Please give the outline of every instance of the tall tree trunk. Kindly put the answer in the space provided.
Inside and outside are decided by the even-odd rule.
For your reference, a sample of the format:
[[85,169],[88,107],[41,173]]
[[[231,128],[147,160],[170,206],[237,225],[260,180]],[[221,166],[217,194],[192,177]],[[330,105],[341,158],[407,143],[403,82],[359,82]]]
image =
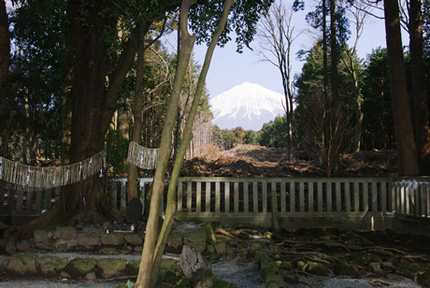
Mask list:
[[2,114],[5,102],[5,97],[4,84],[6,83],[8,75],[10,58],[10,40],[9,31],[8,18],[6,8],[6,4],[4,0],[0,0],[0,115]]
[[424,54],[423,49],[423,33],[422,4],[420,0],[410,0],[410,44],[411,66],[411,74],[413,93],[413,105],[415,129],[415,138],[419,165],[420,175],[430,175],[430,135],[429,118],[427,96],[427,79]]
[[[354,84],[354,91],[356,102],[356,120],[354,133],[353,146],[353,152],[359,152],[361,148],[361,144],[362,128],[363,124],[364,114],[362,110],[362,99],[355,69],[353,69],[352,72],[352,76]],[[350,67],[353,67],[353,65],[351,62],[352,66]]]
[[330,36],[331,42],[330,46],[331,50],[331,93],[332,91],[330,110],[330,143],[329,147],[328,156],[330,163],[330,167],[327,167],[333,176],[338,176],[339,172],[339,155],[340,139],[338,123],[339,111],[340,104],[339,103],[338,80],[338,50],[337,46],[336,23],[336,0],[330,0]]
[[328,93],[328,70],[327,47],[327,25],[326,21],[327,11],[326,7],[327,0],[322,0],[322,14],[323,21],[322,25],[323,35],[323,41],[322,45],[323,51],[323,93],[324,101],[323,126],[322,140],[323,148],[323,161],[327,177],[331,176],[330,162],[329,153],[330,141],[330,113],[329,111],[331,103],[331,94]]
[[[142,133],[143,118],[142,115],[143,109],[144,71],[145,35],[144,29],[139,29],[140,31],[137,45],[138,47],[137,51],[138,57],[137,64],[136,83],[134,99],[133,110],[134,119],[132,137],[131,141],[133,141],[140,144]],[[128,163],[128,172],[127,191],[128,201],[138,196],[138,187],[137,183],[138,171],[138,167],[132,163]]]
[[[77,163],[103,150],[104,146],[103,140],[114,112],[120,88],[133,61],[136,49],[133,44],[134,32],[128,41],[109,80],[109,90],[105,92],[105,81],[109,66],[109,62],[107,58],[107,48],[103,39],[104,28],[116,22],[99,14],[106,8],[106,1],[99,0],[92,2],[91,6],[82,7],[81,1],[71,1],[67,12],[70,20],[70,27],[72,35],[72,46],[75,57],[73,62],[71,94],[72,104],[71,143],[69,152],[70,158],[70,163]],[[66,186],[60,199],[48,211],[29,223],[19,228],[20,232],[27,234],[39,229],[62,223],[70,219],[79,212],[86,212],[90,216],[98,212],[109,212],[105,196],[106,184],[97,174],[81,182]],[[88,12],[83,19],[81,13],[82,9]],[[85,220],[92,221],[91,216]]]
[[399,10],[398,0],[384,0],[384,7],[387,49],[389,66],[390,84],[394,122],[396,137],[396,141],[398,157],[398,172],[400,176],[410,176],[419,175],[418,163],[415,143],[414,141],[413,128],[412,124],[406,84],[404,64],[403,53],[401,38]]
[[[0,0],[0,116],[3,114],[5,106],[6,96],[5,85],[7,81],[10,59],[10,38],[9,31],[8,18],[6,8],[6,4],[4,0]],[[0,156],[7,156],[8,146],[10,134],[10,125],[2,126],[2,130],[0,134],[0,138],[1,142],[0,147]],[[11,124],[14,112],[12,110],[9,114],[9,119],[8,123]],[[5,114],[3,119],[7,119],[6,118]]]

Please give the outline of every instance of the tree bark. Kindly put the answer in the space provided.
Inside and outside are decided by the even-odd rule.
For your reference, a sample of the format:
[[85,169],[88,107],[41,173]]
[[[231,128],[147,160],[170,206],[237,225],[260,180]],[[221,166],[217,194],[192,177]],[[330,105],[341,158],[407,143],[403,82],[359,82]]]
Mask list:
[[[170,230],[173,224],[173,216],[176,209],[176,196],[175,192],[182,163],[188,146],[192,138],[192,128],[195,117],[203,90],[207,74],[216,44],[225,26],[231,6],[234,4],[234,0],[227,0],[224,9],[219,25],[216,30],[207,51],[204,63],[199,78],[191,109],[184,130],[184,134],[176,157],[168,191],[166,213],[160,235],[156,243],[158,220],[160,211],[162,187],[164,188],[164,173],[158,176],[163,179],[159,189],[155,184],[158,171],[165,172],[167,162],[162,167],[159,160],[156,173],[154,177],[153,193],[151,201],[151,209],[148,221],[148,227],[152,230],[147,230],[139,273],[135,288],[151,287],[155,287],[158,277],[161,260]],[[176,110],[179,101],[180,91],[183,83],[195,38],[188,34],[187,23],[188,10],[193,3],[187,0],[184,0],[181,9],[181,30],[183,34],[181,38],[181,46],[178,63],[173,92],[169,105],[169,109],[167,113],[168,117],[173,122],[176,114],[175,108],[172,104],[172,97],[176,104]],[[170,152],[173,123],[167,127],[167,118],[163,131],[162,145],[167,144]],[[175,85],[177,82],[181,82],[179,87]],[[160,149],[160,155],[164,151]],[[175,93],[179,94],[173,98]],[[172,115],[168,115],[170,110]],[[170,140],[168,143],[164,139]]]
[[[155,256],[153,262],[153,269],[154,275],[158,275],[162,257],[164,253],[166,243],[174,221],[173,217],[177,207],[176,196],[176,189],[181,168],[186,151],[193,137],[192,129],[193,127],[196,114],[197,114],[206,79],[214,51],[219,38],[224,30],[230,10],[235,1],[236,0],[226,0],[225,5],[221,19],[208,47],[202,69],[200,73],[189,114],[185,125],[182,140],[177,155],[172,173],[168,190],[166,210],[165,217],[157,243],[155,251]],[[156,279],[152,278],[152,286],[154,288]]]
[[412,176],[419,175],[418,163],[415,143],[414,140],[413,129],[408,98],[405,74],[403,54],[400,26],[399,8],[397,0],[384,0],[384,9],[388,60],[389,64],[390,84],[396,139],[398,159],[398,170],[399,176]]
[[[71,92],[72,105],[71,142],[69,154],[70,163],[76,163],[88,158],[103,150],[104,146],[103,140],[114,112],[119,90],[134,59],[136,49],[133,43],[135,37],[134,32],[128,41],[109,82],[109,90],[105,92],[106,76],[110,69],[107,53],[107,47],[103,39],[104,28],[110,25],[115,25],[115,21],[102,16],[100,12],[106,8],[106,1],[99,0],[93,2],[91,6],[87,6],[79,1],[71,1],[67,11],[70,21],[72,53],[75,57],[73,61]],[[106,214],[110,212],[107,202],[105,181],[95,175],[82,182],[66,186],[59,201],[54,204],[52,208],[31,222],[19,228],[20,232],[27,234],[36,230],[63,223],[71,218],[79,212],[87,213],[91,215],[98,213]],[[88,12],[83,19],[81,13],[82,9]],[[90,216],[86,220],[91,221]]]
[[[144,82],[144,68],[145,36],[143,29],[140,29],[137,46],[138,46],[137,52],[138,56],[137,64],[136,83],[134,99],[133,108],[134,121],[133,126],[132,138],[131,140],[139,144],[141,140],[142,132],[142,127],[143,119],[142,115]],[[127,195],[127,201],[131,201],[134,197],[138,197],[138,187],[137,183],[138,171],[138,167],[132,163],[128,163],[128,168]]]
[[423,47],[423,22],[421,8],[422,10],[422,4],[420,0],[410,0],[410,25],[409,29],[410,33],[411,74],[413,94],[413,102],[415,137],[418,159],[420,175],[430,175],[430,134],[427,92],[427,80],[424,54]]
[[330,0],[330,36],[331,42],[330,46],[331,50],[331,90],[332,94],[331,99],[331,104],[329,108],[330,128],[330,134],[329,138],[330,144],[327,153],[328,153],[329,165],[327,168],[333,176],[338,176],[339,172],[339,153],[340,141],[339,128],[337,124],[338,122],[336,118],[339,116],[339,109],[340,105],[339,103],[338,80],[338,52],[336,32],[336,0]]
[[2,114],[4,106],[5,101],[5,97],[4,84],[6,83],[8,75],[10,58],[10,38],[9,31],[8,18],[6,8],[6,4],[4,0],[0,0],[0,115]]
[[195,41],[195,37],[189,35],[187,28],[188,12],[193,2],[188,0],[184,0],[181,7],[181,13],[180,20],[181,30],[183,34],[181,38],[181,48],[178,57],[178,61],[177,68],[174,80],[172,92],[166,114],[166,117],[163,129],[157,164],[157,168],[153,179],[150,209],[147,224],[146,235],[142,253],[142,258],[136,283],[136,288],[144,288],[152,287],[153,278],[158,276],[153,266],[153,262],[158,231],[158,226],[162,196],[164,191],[165,183],[165,173],[167,168],[167,164],[171,153],[172,133],[175,123],[177,109],[187,67],[190,59],[193,46]]

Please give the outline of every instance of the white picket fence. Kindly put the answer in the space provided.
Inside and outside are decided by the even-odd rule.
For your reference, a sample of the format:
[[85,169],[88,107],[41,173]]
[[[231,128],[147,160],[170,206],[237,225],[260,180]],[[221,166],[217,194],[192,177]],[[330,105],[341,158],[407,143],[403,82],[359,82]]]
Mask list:
[[[394,216],[430,218],[430,178],[358,178],[216,178],[184,177],[179,179],[177,190],[177,211],[176,216],[178,220],[213,221],[224,223],[251,225],[266,227],[284,228],[294,230],[300,228],[329,228],[369,230],[392,228]],[[7,184],[1,186],[2,191],[0,199],[0,216],[12,212],[24,215],[38,215],[43,210],[48,209],[55,200],[56,190],[37,191]],[[125,212],[127,202],[126,195],[127,178],[119,178],[111,182],[108,187],[112,198],[112,205]],[[143,196],[152,183],[152,178],[139,178],[138,182]]]

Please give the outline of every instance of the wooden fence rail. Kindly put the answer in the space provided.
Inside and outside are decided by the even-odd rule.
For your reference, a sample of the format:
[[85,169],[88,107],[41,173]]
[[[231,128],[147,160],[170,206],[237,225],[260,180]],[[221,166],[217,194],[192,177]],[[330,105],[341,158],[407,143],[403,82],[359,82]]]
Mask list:
[[[430,178],[358,178],[223,178],[181,177],[177,187],[177,211],[176,216],[178,220],[215,221],[225,223],[275,227],[294,230],[300,228],[350,228],[364,230],[370,230],[391,228],[394,214],[424,218],[430,218]],[[18,215],[37,215],[49,208],[59,194],[61,189],[41,190],[27,189],[4,183],[0,186],[1,192],[0,216],[14,213]],[[108,187],[113,205],[125,212],[127,202],[126,177],[112,180]],[[151,178],[140,178],[138,181],[142,197],[153,182]]]

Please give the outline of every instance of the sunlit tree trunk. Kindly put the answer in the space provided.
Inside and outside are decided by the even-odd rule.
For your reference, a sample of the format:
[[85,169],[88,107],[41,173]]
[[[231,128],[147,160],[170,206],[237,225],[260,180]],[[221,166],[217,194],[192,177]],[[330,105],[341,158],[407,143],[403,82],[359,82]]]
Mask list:
[[[158,277],[161,260],[169,234],[173,224],[173,216],[176,210],[176,188],[180,171],[187,148],[192,138],[192,129],[195,116],[197,112],[204,86],[206,77],[215,47],[227,21],[228,15],[234,0],[227,0],[224,9],[219,25],[214,34],[206,54],[205,61],[202,68],[190,112],[185,125],[183,137],[178,151],[170,181],[168,192],[165,219],[159,237],[157,237],[157,230],[160,211],[161,198],[164,188],[164,176],[166,169],[168,159],[164,159],[160,156],[154,180],[150,214],[149,215],[142,259],[136,284],[137,288],[155,287]],[[182,36],[181,37],[181,45],[174,85],[165,123],[160,150],[160,155],[171,150],[171,142],[174,120],[179,100],[180,92],[194,43],[195,37],[189,35],[187,27],[187,17],[189,8],[193,3],[187,0],[184,0],[181,9],[180,23]],[[172,112],[171,117],[168,112]]]
[[394,121],[398,159],[398,172],[400,176],[408,176],[419,175],[418,163],[412,123],[405,76],[403,53],[401,38],[399,10],[398,0],[384,0],[385,25],[390,79],[390,85],[392,100],[392,105]]
[[142,257],[135,288],[145,288],[154,287],[153,279],[158,277],[158,269],[153,265],[155,253],[155,249],[158,233],[158,226],[162,197],[165,185],[165,177],[167,165],[171,153],[172,145],[172,133],[175,125],[179,100],[188,64],[190,59],[193,46],[195,41],[195,37],[189,35],[187,27],[188,12],[193,2],[188,0],[184,0],[181,7],[180,25],[182,31],[180,52],[178,56],[178,62],[172,92],[166,114],[159,151],[159,155],[157,163],[157,168],[153,180],[149,214],[147,222],[145,240],[142,253]]

